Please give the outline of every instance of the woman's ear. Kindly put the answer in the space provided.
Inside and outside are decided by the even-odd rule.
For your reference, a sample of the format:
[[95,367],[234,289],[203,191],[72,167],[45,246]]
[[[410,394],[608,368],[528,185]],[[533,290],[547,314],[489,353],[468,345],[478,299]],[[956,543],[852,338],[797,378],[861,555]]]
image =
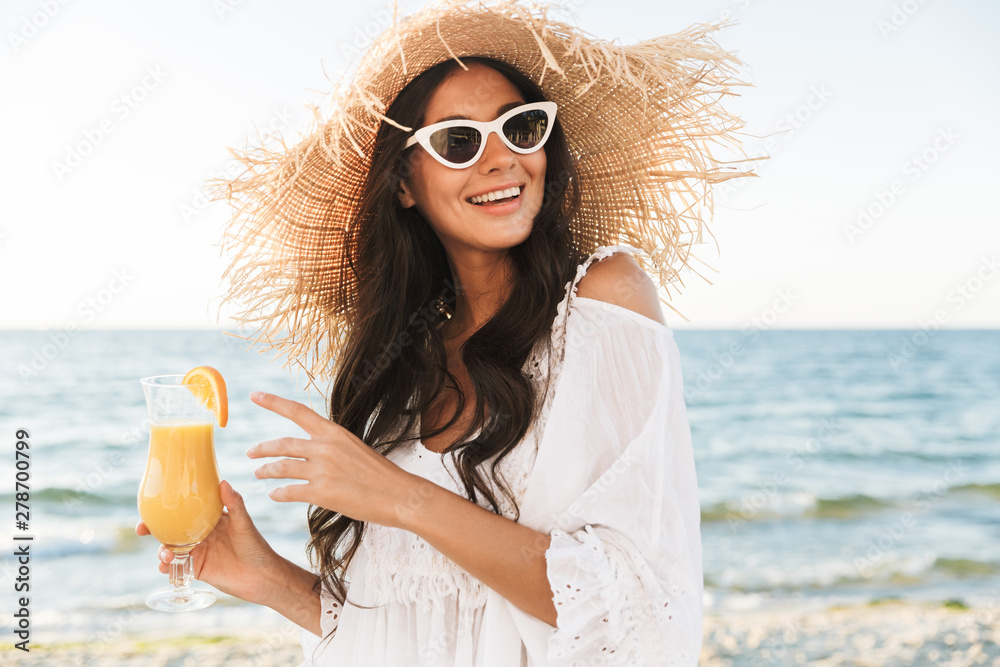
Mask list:
[[415,205],[415,200],[408,185],[405,180],[400,180],[397,190],[397,195],[403,208],[409,208]]

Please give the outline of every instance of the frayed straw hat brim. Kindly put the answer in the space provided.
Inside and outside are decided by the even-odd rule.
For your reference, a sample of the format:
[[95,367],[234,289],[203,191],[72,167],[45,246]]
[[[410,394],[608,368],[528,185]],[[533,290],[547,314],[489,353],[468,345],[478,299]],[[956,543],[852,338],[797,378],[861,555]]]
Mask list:
[[[230,152],[247,168],[239,177],[209,182],[213,199],[228,199],[235,211],[223,242],[232,259],[226,274],[231,286],[227,299],[241,304],[240,323],[257,325],[256,339],[304,366],[312,376],[322,375],[338,352],[358,287],[347,258],[357,250],[347,245],[348,228],[367,173],[376,131],[383,120],[408,131],[383,113],[401,89],[423,70],[451,57],[484,56],[507,62],[535,81],[559,108],[558,115],[578,170],[582,206],[572,225],[575,245],[585,254],[600,246],[623,243],[639,247],[649,255],[635,259],[668,293],[682,283],[678,272],[691,264],[691,245],[700,242],[713,212],[711,185],[728,179],[756,175],[733,166],[748,161],[736,136],[743,123],[720,105],[735,87],[751,85],[733,77],[740,60],[719,47],[709,35],[727,22],[696,24],[683,31],[625,46],[604,40],[548,17],[547,7],[510,0],[489,3],[444,0],[402,19],[394,11],[392,25],[369,46],[350,79],[342,81],[332,90],[328,114],[311,104],[312,124],[295,145]],[[723,163],[714,158],[713,146],[738,150],[744,158]]]

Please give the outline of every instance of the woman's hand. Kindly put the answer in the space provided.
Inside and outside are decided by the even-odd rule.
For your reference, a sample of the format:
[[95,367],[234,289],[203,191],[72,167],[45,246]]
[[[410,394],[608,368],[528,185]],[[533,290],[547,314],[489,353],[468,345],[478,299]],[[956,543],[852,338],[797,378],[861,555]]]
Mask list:
[[263,465],[255,471],[258,478],[301,479],[307,483],[283,486],[270,491],[270,498],[280,502],[304,502],[338,512],[354,519],[394,527],[401,527],[403,517],[421,503],[421,491],[426,494],[415,476],[403,470],[344,428],[320,415],[303,404],[266,393],[254,392],[250,398],[257,404],[293,421],[309,435],[310,439],[288,437],[262,442],[247,451],[249,458],[286,457]]
[[[264,539],[254,525],[247,511],[242,497],[224,480],[220,485],[221,498],[225,508],[219,522],[209,536],[191,551],[194,577],[211,585],[228,594],[249,602],[267,605],[269,597],[274,593],[272,582],[286,561],[277,554]],[[166,574],[175,554],[161,545],[159,570]],[[149,535],[150,531],[141,521],[135,528],[137,535]]]

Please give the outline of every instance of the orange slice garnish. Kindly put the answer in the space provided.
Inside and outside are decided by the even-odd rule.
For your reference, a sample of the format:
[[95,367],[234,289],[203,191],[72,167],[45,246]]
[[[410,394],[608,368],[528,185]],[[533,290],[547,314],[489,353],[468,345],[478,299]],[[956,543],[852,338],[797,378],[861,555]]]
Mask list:
[[189,371],[183,378],[183,383],[189,385],[191,390],[201,403],[214,413],[219,427],[225,428],[228,420],[228,399],[226,385],[222,375],[214,368],[207,366],[199,366]]

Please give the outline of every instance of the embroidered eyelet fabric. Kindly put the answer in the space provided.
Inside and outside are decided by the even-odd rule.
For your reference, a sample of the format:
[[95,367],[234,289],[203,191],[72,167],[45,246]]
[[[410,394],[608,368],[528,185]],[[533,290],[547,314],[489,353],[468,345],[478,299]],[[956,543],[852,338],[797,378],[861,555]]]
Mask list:
[[[549,392],[540,396],[539,416],[523,440],[498,466],[521,508],[520,523],[551,535],[545,561],[558,617],[555,628],[513,606],[415,534],[368,523],[361,546],[348,569],[349,601],[344,607],[323,592],[320,626],[327,642],[302,629],[300,635],[306,660],[300,665],[516,667],[607,665],[697,665],[702,639],[702,562],[697,484],[678,353],[670,328],[618,305],[576,296],[577,284],[593,262],[620,251],[643,252],[631,245],[599,247],[579,268],[558,308],[550,336],[551,350],[540,344],[526,362],[525,371],[542,390],[548,377]],[[465,497],[451,454],[435,454],[416,441],[388,455],[398,465]],[[513,508],[498,487],[493,489],[504,516],[513,519]]]

